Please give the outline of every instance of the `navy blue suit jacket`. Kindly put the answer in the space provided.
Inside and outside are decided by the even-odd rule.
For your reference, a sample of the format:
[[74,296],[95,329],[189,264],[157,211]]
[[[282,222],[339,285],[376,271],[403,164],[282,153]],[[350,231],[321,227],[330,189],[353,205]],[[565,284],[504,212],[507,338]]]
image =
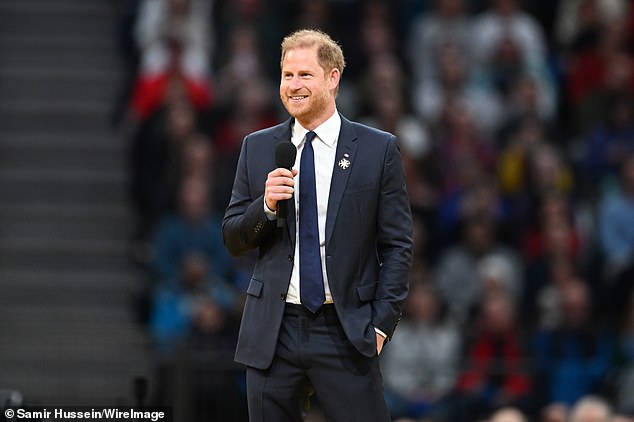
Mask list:
[[[375,327],[391,336],[400,318],[402,305],[408,291],[408,277],[412,256],[412,222],[402,163],[395,136],[342,118],[328,202],[326,226],[326,270],[335,308],[348,339],[364,356],[376,355]],[[286,228],[276,228],[276,222],[268,220],[263,207],[265,183],[268,173],[276,168],[274,153],[277,143],[291,140],[292,119],[279,125],[250,134],[244,140],[238,164],[231,198],[223,222],[223,237],[230,254],[239,255],[256,248],[259,255],[248,287],[235,358],[237,362],[260,369],[266,369],[273,359],[293,265],[295,234],[295,212],[291,200]],[[345,169],[337,164],[345,155],[351,164]]]

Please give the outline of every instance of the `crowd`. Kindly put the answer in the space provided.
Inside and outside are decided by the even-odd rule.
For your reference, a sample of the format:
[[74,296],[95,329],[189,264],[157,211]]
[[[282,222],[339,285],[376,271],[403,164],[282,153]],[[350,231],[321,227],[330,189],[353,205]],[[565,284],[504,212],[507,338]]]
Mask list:
[[[338,108],[344,115],[398,135],[415,223],[415,254],[410,293],[401,325],[381,356],[387,399],[394,419],[421,421],[607,421],[634,418],[634,39],[634,3],[627,0],[298,0],[138,0],[125,3],[118,36],[129,77],[114,111],[114,121],[130,129],[130,197],[138,219],[131,254],[145,268],[150,286],[142,313],[156,342],[157,352],[171,363],[186,350],[190,365],[193,358],[199,410],[237,421],[245,415],[227,397],[243,393],[242,375],[230,362],[252,257],[229,258],[221,242],[221,219],[229,197],[243,136],[287,118],[278,99],[280,41],[288,32],[305,27],[322,29],[341,43],[347,62],[338,97]],[[173,374],[167,368],[162,373],[166,386]],[[222,375],[224,384],[210,382]]]

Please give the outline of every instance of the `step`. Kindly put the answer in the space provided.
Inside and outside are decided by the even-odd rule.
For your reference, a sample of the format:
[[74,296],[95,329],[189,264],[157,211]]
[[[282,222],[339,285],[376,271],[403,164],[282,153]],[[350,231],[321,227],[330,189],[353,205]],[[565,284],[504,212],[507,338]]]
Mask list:
[[83,151],[92,153],[98,155],[104,153],[109,154],[116,151],[125,155],[128,147],[127,140],[119,139],[119,135],[111,134],[107,132],[100,132],[94,131],[88,134],[67,133],[69,130],[62,130],[55,132],[40,130],[37,128],[31,128],[23,131],[3,132],[0,138],[0,149],[6,149],[23,148],[33,150],[41,149],[46,150],[56,149],[63,150]]
[[112,150],[97,152],[84,147],[61,148],[54,144],[32,148],[16,143],[10,146],[0,146],[0,168],[7,172],[14,174],[21,172],[41,172],[47,174],[55,174],[71,169],[77,172],[93,172],[98,171],[103,173],[114,172],[122,174],[126,173],[128,164],[121,151]]
[[108,108],[110,104],[110,99],[121,84],[114,79],[114,73],[89,73],[91,72],[63,75],[49,75],[43,78],[33,75],[13,75],[5,73],[4,82],[0,82],[0,97],[12,102],[28,99],[28,101],[42,102],[46,100],[52,102],[67,101],[71,100],[75,103],[81,103],[87,101],[92,104],[106,99]]
[[81,37],[76,36],[64,33],[55,33],[47,34],[45,33],[35,34],[28,32],[12,33],[0,33],[0,51],[37,49],[48,50],[52,49],[87,50],[99,51],[104,50],[113,50],[117,48],[115,37],[111,35],[107,36],[99,34],[85,34]]
[[77,268],[94,271],[107,271],[113,268],[124,268],[129,267],[131,261],[128,253],[127,246],[119,240],[113,241],[105,241],[85,239],[81,240],[53,239],[45,239],[37,238],[0,239],[0,268],[15,270],[37,269],[55,271],[67,270]]
[[83,202],[70,202],[54,203],[39,201],[30,201],[32,202],[6,203],[0,203],[0,221],[11,219],[13,221],[24,219],[25,220],[53,219],[56,220],[89,220],[102,223],[107,222],[120,222],[123,224],[132,217],[131,210],[124,204],[116,204],[96,205]]
[[83,14],[102,15],[111,13],[114,9],[112,2],[106,0],[98,1],[72,0],[55,0],[55,3],[48,0],[22,0],[18,1],[12,0],[0,0],[0,13],[5,14],[43,14],[49,16],[52,14],[71,14],[76,13]]
[[119,171],[115,169],[93,169],[87,170],[83,169],[67,168],[60,169],[44,167],[37,169],[7,168],[0,168],[0,183],[19,183],[28,182],[36,184],[47,180],[58,184],[99,185],[122,185],[126,181],[125,176]]
[[[28,5],[28,1],[21,0],[14,3],[22,3],[26,6],[19,8],[3,6],[7,3],[0,4],[0,35],[5,36],[12,34],[30,34],[34,36],[63,33],[67,35],[73,34],[79,36],[86,34],[91,35],[111,35],[114,39],[115,35],[116,23],[114,19],[115,12],[104,8],[83,7],[79,6],[70,8],[60,7],[54,2],[48,2],[48,7],[44,5],[40,6]],[[83,3],[99,3],[94,1],[89,2],[84,1]]]
[[0,385],[4,385],[20,392],[28,401],[51,406],[111,406],[117,404],[134,404],[133,382],[137,375],[152,379],[154,369],[146,364],[144,366],[116,368],[77,368],[69,367],[63,372],[56,371],[44,372],[40,368],[27,365],[18,368],[12,367],[3,368],[4,375],[0,375]]
[[13,239],[28,238],[63,238],[69,242],[83,242],[84,240],[97,239],[110,242],[119,241],[121,245],[125,245],[133,229],[132,225],[129,220],[119,220],[105,221],[97,219],[82,218],[78,219],[62,218],[42,218],[36,219],[17,216],[10,219],[6,219],[0,227],[0,242],[10,243]]
[[[124,345],[134,350],[143,350],[151,345],[151,340],[144,326],[109,321],[88,323],[82,320],[63,322],[54,320],[44,321],[34,321],[3,321],[0,325],[0,332],[7,338],[14,338],[13,343],[6,346],[14,346],[19,344],[23,354],[18,356],[10,350],[15,347],[6,347],[0,348],[0,362],[4,362],[6,357],[17,360],[38,354],[42,354],[42,345],[52,345],[59,354],[51,357],[58,361],[66,361],[80,363],[99,357],[103,364],[126,363],[127,352],[125,347],[110,349],[113,345]],[[90,353],[81,354],[81,349]],[[30,334],[25,337],[24,333]]]
[[107,205],[114,203],[129,203],[129,195],[125,186],[121,183],[115,183],[111,181],[89,182],[74,179],[65,183],[55,180],[35,178],[18,181],[14,180],[10,183],[4,183],[0,178],[0,197],[4,203],[30,203],[34,202],[61,203],[73,203],[82,202],[95,206]]
[[49,321],[54,321],[60,323],[64,323],[76,321],[82,321],[88,324],[97,324],[106,322],[113,323],[129,324],[131,325],[136,323],[132,300],[129,306],[124,307],[120,306],[114,307],[110,304],[99,305],[94,303],[84,304],[76,304],[72,306],[67,306],[57,305],[53,303],[40,303],[38,307],[25,307],[25,303],[9,304],[5,304],[0,310],[0,314],[5,323],[13,323],[20,324],[24,322],[39,323],[45,323]]
[[107,114],[109,107],[107,101],[99,105],[98,109],[92,108],[86,109],[76,106],[65,108],[55,108],[56,102],[48,102],[46,107],[4,107],[0,112],[0,133],[26,131],[49,131],[53,133],[67,133],[71,135],[83,135],[87,136],[106,133],[111,130]]
[[19,114],[33,114],[50,113],[56,115],[84,115],[88,116],[93,115],[99,116],[105,114],[109,111],[110,102],[106,99],[88,100],[89,99],[77,100],[72,100],[64,97],[54,99],[54,102],[50,99],[29,97],[21,97],[19,98],[0,98],[0,114],[4,115]]
[[41,289],[59,285],[63,285],[72,291],[97,287],[97,289],[108,289],[128,292],[134,290],[142,279],[140,275],[126,267],[111,268],[107,271],[93,271],[81,268],[71,268],[63,270],[41,269],[34,268],[19,270],[0,269],[0,285],[2,289]]
[[24,80],[31,81],[48,81],[52,83],[58,80],[67,80],[76,81],[81,84],[90,83],[101,83],[112,87],[112,81],[118,81],[122,73],[119,67],[115,68],[82,68],[68,67],[62,63],[56,62],[45,68],[25,68],[17,66],[11,66],[4,64],[0,69],[0,80],[11,80],[12,82]]
[[3,65],[12,68],[35,69],[47,68],[45,66],[59,64],[69,68],[82,69],[121,69],[121,63],[118,57],[114,54],[110,53],[106,50],[96,51],[90,49],[82,50],[78,50],[70,48],[64,49],[55,49],[40,48],[27,50],[11,49],[2,49],[3,61]]

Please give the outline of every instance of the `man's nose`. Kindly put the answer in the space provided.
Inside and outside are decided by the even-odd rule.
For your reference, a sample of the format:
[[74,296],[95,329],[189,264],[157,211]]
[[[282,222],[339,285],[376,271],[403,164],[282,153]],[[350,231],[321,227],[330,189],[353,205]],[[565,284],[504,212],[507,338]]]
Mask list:
[[294,76],[290,81],[289,85],[291,89],[298,89],[302,87],[301,80],[298,76]]

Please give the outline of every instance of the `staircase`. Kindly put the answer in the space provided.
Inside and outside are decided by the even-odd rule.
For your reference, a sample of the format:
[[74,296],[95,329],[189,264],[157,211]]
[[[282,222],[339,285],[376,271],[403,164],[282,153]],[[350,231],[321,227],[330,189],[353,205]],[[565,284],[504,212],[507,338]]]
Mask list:
[[141,281],[127,257],[128,239],[132,229],[125,188],[125,141],[108,127],[107,115],[121,82],[121,69],[115,45],[116,3],[108,0],[0,0],[0,389],[19,390],[28,401],[52,405],[108,405],[132,402],[132,379],[137,376],[151,376],[151,358],[148,338],[144,328],[135,322],[131,300]]

